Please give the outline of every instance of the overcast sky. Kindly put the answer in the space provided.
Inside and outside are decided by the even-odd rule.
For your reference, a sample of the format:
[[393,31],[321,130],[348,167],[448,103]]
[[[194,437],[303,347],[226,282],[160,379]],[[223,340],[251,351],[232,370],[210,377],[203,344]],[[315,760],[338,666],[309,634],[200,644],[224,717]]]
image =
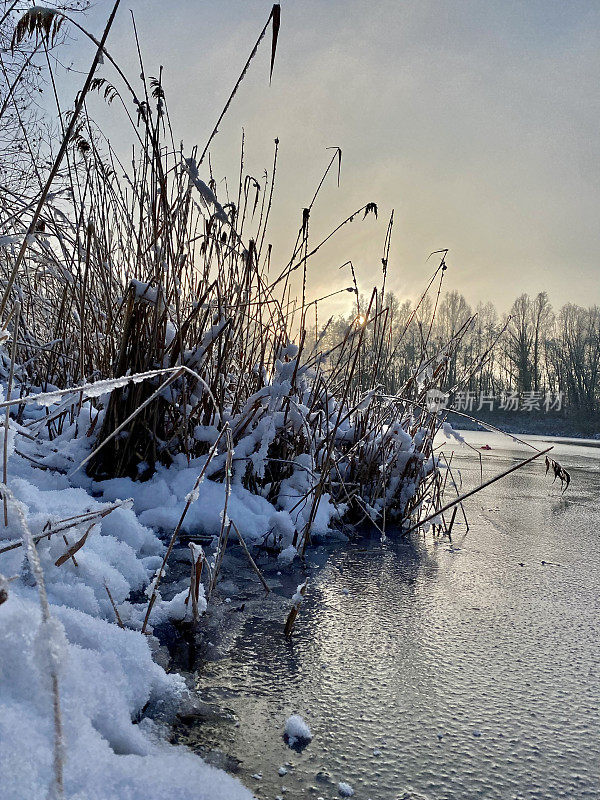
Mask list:
[[[352,258],[363,290],[368,290],[377,275],[388,216],[393,207],[396,221],[389,270],[389,285],[402,298],[416,296],[424,286],[432,264],[425,261],[430,251],[449,247],[447,288],[462,291],[470,302],[492,300],[504,310],[518,293],[547,290],[554,305],[600,303],[599,261],[600,247],[600,106],[600,1],[588,0],[283,0],[280,37],[272,85],[267,82],[271,39],[265,40],[212,147],[213,171],[236,184],[241,127],[246,128],[247,166],[258,179],[271,164],[274,137],[280,138],[280,158],[271,236],[277,262],[286,263],[301,217],[301,209],[309,203],[334,144],[343,149],[341,187],[330,181],[315,208],[312,225],[314,241],[364,202],[377,201],[381,216],[349,225],[313,265],[309,274],[311,298],[349,283],[339,265]],[[130,0],[122,6],[107,47],[135,78],[138,73],[132,44],[130,7],[135,13],[148,75],[164,66],[164,83],[176,134],[187,146],[203,145],[272,5],[262,0]],[[113,3],[100,0],[87,22],[98,33]],[[83,69],[92,55],[89,46],[76,42],[71,50],[75,64]],[[346,311],[349,295],[336,299],[330,310]],[[122,130],[115,121],[112,134],[118,138]],[[108,64],[102,71],[112,80]]]

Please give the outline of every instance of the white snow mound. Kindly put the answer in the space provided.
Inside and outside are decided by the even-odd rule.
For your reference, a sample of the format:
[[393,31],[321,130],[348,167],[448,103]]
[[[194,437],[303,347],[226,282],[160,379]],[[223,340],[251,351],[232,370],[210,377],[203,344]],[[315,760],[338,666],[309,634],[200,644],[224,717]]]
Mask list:
[[297,742],[307,742],[312,740],[312,734],[310,728],[303,718],[300,715],[294,714],[287,719],[285,726],[285,733],[288,739],[288,743],[291,747]]

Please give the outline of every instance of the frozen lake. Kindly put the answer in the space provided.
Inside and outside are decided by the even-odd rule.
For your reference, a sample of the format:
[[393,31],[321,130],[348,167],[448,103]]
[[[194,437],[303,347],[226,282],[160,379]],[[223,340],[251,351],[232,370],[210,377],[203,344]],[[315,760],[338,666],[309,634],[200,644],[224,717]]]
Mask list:
[[[471,529],[467,534],[457,518],[452,541],[379,542],[375,539],[331,552],[319,547],[311,556],[310,586],[290,643],[282,636],[282,621],[240,612],[226,656],[206,663],[196,675],[202,698],[232,712],[228,720],[218,715],[190,728],[189,744],[216,747],[238,764],[237,776],[261,798],[338,797],[338,781],[352,784],[357,800],[393,800],[409,798],[434,800],[600,798],[600,570],[598,566],[600,449],[558,441],[553,454],[572,474],[572,484],[564,496],[545,474],[542,458],[466,502]],[[499,436],[474,432],[465,434],[473,445],[491,444],[483,462],[484,480],[532,452]],[[290,749],[281,738],[285,719],[291,713],[301,713],[311,726],[314,739],[301,753]],[[457,445],[453,464],[461,469],[464,491],[480,482],[479,461],[473,451]],[[288,773],[280,777],[277,770],[288,762]],[[542,448],[542,437],[526,437]]]

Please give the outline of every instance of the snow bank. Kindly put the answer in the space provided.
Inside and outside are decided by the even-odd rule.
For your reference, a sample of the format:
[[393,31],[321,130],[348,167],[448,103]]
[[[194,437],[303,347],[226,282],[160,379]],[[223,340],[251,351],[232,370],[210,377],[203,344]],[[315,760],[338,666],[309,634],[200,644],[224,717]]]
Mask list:
[[[119,498],[131,497],[140,523],[158,530],[171,531],[176,527],[184,507],[202,468],[202,459],[196,459],[190,467],[177,463],[169,468],[159,468],[154,476],[146,483],[138,483],[124,477],[96,483],[96,488],[102,492],[105,500],[113,501]],[[228,503],[228,517],[234,521],[246,540],[251,541],[260,539],[275,525],[279,529],[283,527],[274,515],[275,509],[265,498],[251,493],[241,485],[233,485]],[[196,491],[197,498],[189,508],[182,527],[185,532],[218,536],[221,526],[221,515],[225,504],[226,484],[205,479]]]
[[[266,498],[250,492],[241,483],[233,482],[228,503],[228,517],[233,520],[248,543],[263,541],[268,536],[275,537],[281,550],[286,552],[282,563],[296,554],[291,548],[295,530],[301,530],[308,521],[311,507],[310,476],[304,469],[282,483],[278,505],[273,505]],[[104,499],[111,502],[128,496],[133,499],[134,509],[141,524],[155,529],[171,532],[175,528],[204,463],[205,457],[193,459],[189,465],[184,458],[177,457],[170,467],[159,467],[154,475],[147,482],[139,483],[127,478],[112,479],[96,483],[94,488],[102,493]],[[226,484],[205,478],[194,494],[195,499],[188,511],[181,529],[187,533],[218,536],[226,493]],[[332,521],[340,516],[338,511],[325,495],[320,504],[313,526],[313,533],[327,536]],[[222,464],[216,457],[208,471],[216,471]]]
[[[236,780],[208,765],[187,749],[170,745],[164,739],[167,720],[172,716],[186,691],[182,677],[168,674],[152,660],[149,639],[136,630],[118,627],[108,589],[125,625],[139,628],[146,603],[134,604],[128,600],[130,593],[147,587],[162,558],[164,546],[153,531],[141,523],[127,503],[100,517],[112,504],[96,500],[82,488],[72,488],[63,474],[36,469],[16,453],[9,460],[8,526],[0,525],[0,548],[21,542],[23,518],[36,539],[48,526],[84,514],[82,520],[38,542],[37,548],[44,572],[52,620],[52,642],[61,642],[52,652],[53,663],[57,663],[64,735],[64,778],[66,798],[74,800],[162,800],[166,797],[194,800],[251,800],[252,794]],[[53,780],[53,701],[48,665],[40,644],[44,641],[38,592],[23,546],[0,553],[0,572],[10,580],[2,583],[7,598],[0,606],[0,767],[3,800],[45,800]],[[150,624],[189,613],[184,603],[186,591],[167,601],[159,599]],[[40,446],[18,436],[19,448],[43,462]],[[59,450],[48,447],[48,461],[68,457],[69,447]],[[61,556],[84,538],[82,547],[61,562]],[[198,602],[201,611],[206,608],[203,595]]]
[[[183,687],[181,679],[168,675],[152,661],[147,643],[141,635],[72,609],[56,607],[52,610],[65,633],[68,643],[61,662],[60,689],[64,728],[65,758],[65,794],[67,798],[102,800],[173,797],[218,800],[248,800],[252,795],[231,778],[208,766],[183,748],[174,748],[161,741],[159,724],[147,720],[138,725],[131,722],[147,704],[157,710],[176,702]],[[3,800],[44,799],[52,780],[52,700],[47,675],[40,671],[36,651],[36,639],[40,618],[35,590],[23,587],[12,593],[2,608],[0,635],[1,714],[0,719],[0,764]]]

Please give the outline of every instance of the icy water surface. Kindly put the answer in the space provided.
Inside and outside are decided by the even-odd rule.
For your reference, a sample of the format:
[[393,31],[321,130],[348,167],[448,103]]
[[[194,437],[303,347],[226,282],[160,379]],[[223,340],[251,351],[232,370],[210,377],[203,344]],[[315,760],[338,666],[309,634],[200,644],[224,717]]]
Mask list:
[[[240,625],[228,656],[202,666],[196,677],[203,699],[231,712],[229,719],[205,720],[190,729],[190,745],[217,747],[239,766],[236,774],[261,798],[338,798],[338,781],[350,783],[358,800],[424,799],[432,800],[600,798],[600,572],[599,449],[560,442],[554,454],[572,474],[572,486],[564,496],[545,476],[542,463],[530,465],[472,499],[468,506],[471,531],[456,526],[453,541],[379,544],[377,540],[351,545],[349,549],[315,553],[309,590],[290,644],[282,635],[282,622],[250,616]],[[493,435],[469,433],[469,442],[492,445],[484,460],[484,479],[525,457],[522,448]],[[289,749],[281,737],[286,717],[294,712],[304,715],[315,737],[301,753]],[[480,481],[478,457],[458,447],[454,464],[460,467],[465,490]],[[287,775],[277,773],[287,763]]]

